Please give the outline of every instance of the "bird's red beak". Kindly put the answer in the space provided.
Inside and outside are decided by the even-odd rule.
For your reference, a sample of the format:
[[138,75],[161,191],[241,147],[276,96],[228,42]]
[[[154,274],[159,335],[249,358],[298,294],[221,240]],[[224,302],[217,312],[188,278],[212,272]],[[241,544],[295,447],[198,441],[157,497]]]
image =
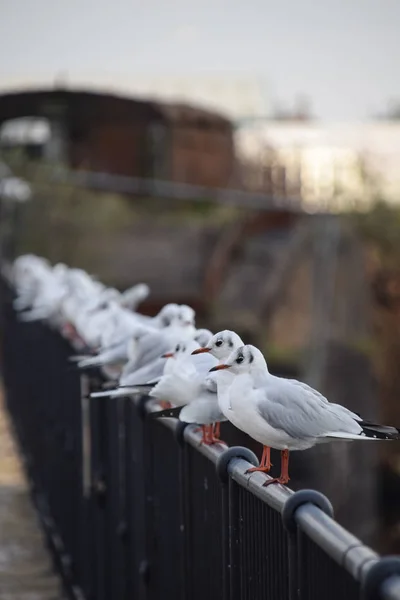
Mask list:
[[160,357],[165,358],[170,358],[174,357],[174,353],[172,352],[168,352],[164,354]]
[[211,351],[209,348],[205,347],[202,347],[195,350],[190,354],[195,355],[203,353],[207,353]]
[[231,365],[223,364],[219,364],[209,370],[209,372],[212,372],[224,369],[226,369],[230,368]]

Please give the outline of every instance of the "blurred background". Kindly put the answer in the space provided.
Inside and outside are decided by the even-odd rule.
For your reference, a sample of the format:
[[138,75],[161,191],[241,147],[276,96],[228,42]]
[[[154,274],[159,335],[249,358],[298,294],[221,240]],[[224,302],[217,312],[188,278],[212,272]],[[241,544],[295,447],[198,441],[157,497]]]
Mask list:
[[[366,416],[400,427],[400,75],[398,71],[400,6],[397,0],[354,0],[350,3],[309,0],[226,2],[219,0],[197,2],[131,1],[104,2],[35,0],[24,4],[5,2],[0,23],[0,159],[1,245],[4,261],[28,251],[90,271],[106,283],[121,289],[144,280],[152,291],[142,310],[153,315],[166,302],[188,303],[197,310],[197,323],[216,331],[228,327],[263,350],[274,373],[306,380],[329,397]],[[338,443],[293,455],[292,488],[315,487],[331,497],[339,521],[380,552],[400,552],[400,443],[394,442],[375,446]]]

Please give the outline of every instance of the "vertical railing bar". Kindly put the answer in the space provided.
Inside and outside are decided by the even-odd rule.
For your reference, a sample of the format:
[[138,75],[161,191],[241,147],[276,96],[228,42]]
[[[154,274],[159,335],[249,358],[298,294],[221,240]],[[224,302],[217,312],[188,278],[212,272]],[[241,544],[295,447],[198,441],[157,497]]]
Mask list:
[[180,600],[185,600],[190,597],[189,592],[188,552],[187,543],[187,539],[189,526],[186,503],[185,484],[186,486],[186,473],[185,468],[186,464],[185,449],[185,444],[183,434],[184,428],[176,428],[175,433],[176,441],[179,446],[179,452],[178,456],[179,464],[179,497],[180,529],[181,562],[180,569],[182,579],[181,594]]
[[240,559],[239,534],[239,523],[240,519],[239,508],[239,489],[233,480],[229,478],[228,487],[229,485],[229,522],[228,526],[229,530],[229,560],[230,592],[229,600],[240,600],[240,578],[241,574],[239,568]]
[[196,542],[193,538],[191,519],[191,511],[190,476],[191,465],[190,456],[190,448],[184,443],[183,450],[183,469],[184,477],[183,482],[184,504],[184,514],[186,537],[186,549],[185,554],[186,562],[187,584],[186,588],[188,594],[187,598],[191,598],[193,595],[194,584],[193,577],[194,574],[192,562],[193,558],[193,546]]
[[222,551],[222,563],[221,567],[223,576],[222,580],[223,584],[222,596],[223,600],[230,600],[230,574],[231,570],[230,555],[231,538],[230,521],[230,492],[229,481],[227,482],[220,482],[222,494],[222,512],[221,529]]
[[[105,490],[103,455],[106,439],[104,433],[104,416],[101,403],[93,399],[90,401],[91,423],[91,436],[92,448],[91,452],[92,464],[91,472],[92,474],[92,505],[94,509],[94,529],[93,533],[95,537],[94,545],[95,551],[95,582],[94,587],[96,600],[108,600],[105,595],[106,591],[105,585],[107,572],[107,567],[105,551],[105,500],[106,488]],[[90,391],[97,391],[99,387],[99,383],[97,378],[92,375],[90,377]]]
[[83,494],[85,498],[89,498],[91,491],[91,482],[92,478],[91,471],[91,457],[90,453],[91,445],[90,414],[90,401],[89,397],[90,389],[90,384],[87,375],[83,374],[80,379],[81,383],[81,419],[82,427],[81,431],[82,447],[82,482]]

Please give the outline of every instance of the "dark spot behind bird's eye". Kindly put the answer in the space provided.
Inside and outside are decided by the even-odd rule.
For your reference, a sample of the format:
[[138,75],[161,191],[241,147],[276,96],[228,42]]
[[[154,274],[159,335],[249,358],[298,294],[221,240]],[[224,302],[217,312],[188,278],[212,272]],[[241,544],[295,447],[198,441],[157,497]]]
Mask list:
[[253,354],[250,354],[249,359],[249,363],[252,363],[254,361],[254,357]]
[[220,347],[223,343],[223,341],[221,340],[217,340],[216,345],[216,346]]
[[228,343],[229,347],[233,347],[233,342],[231,338],[229,338]]

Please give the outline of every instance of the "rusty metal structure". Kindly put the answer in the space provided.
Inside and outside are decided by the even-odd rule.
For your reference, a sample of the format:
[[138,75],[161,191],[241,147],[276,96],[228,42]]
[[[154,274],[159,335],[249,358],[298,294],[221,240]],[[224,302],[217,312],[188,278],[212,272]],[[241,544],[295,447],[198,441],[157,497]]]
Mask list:
[[5,93],[0,96],[0,126],[8,121],[24,117],[39,117],[48,119],[51,129],[51,136],[56,140],[54,157],[74,169],[186,183],[196,185],[224,188],[231,183],[234,172],[235,157],[232,124],[228,119],[209,111],[186,105],[172,105],[103,93],[57,89]]

